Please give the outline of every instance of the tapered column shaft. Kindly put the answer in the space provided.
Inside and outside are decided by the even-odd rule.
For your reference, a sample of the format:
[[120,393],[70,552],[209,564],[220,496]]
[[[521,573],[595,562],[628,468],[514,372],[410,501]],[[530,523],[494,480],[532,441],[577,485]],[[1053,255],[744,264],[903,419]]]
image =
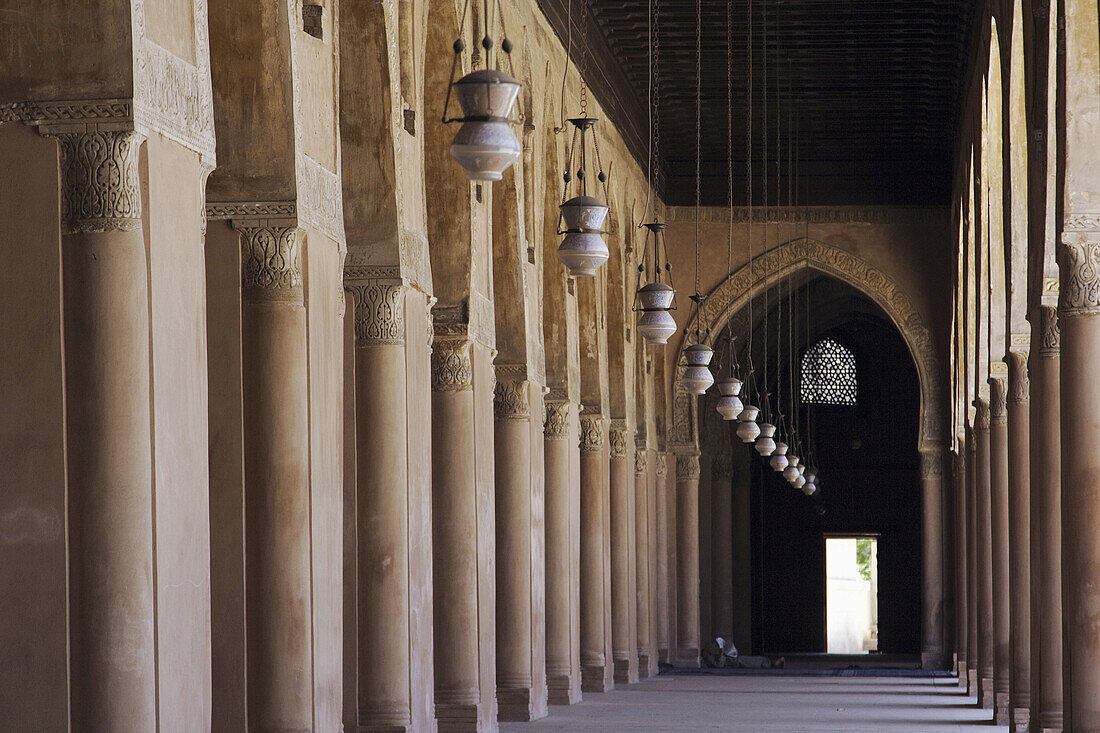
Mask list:
[[[71,688],[73,727],[83,730],[143,731],[156,729],[155,651],[153,635],[152,460],[148,277],[146,249],[142,228],[138,161],[142,138],[131,131],[61,134],[63,203],[62,268],[63,272],[66,444],[71,531],[70,564],[73,605],[71,612]],[[94,156],[102,151],[119,179],[95,176]],[[103,202],[105,210],[84,210],[83,202]]]
[[1031,481],[1031,500],[1035,532],[1031,538],[1033,549],[1032,583],[1039,589],[1035,596],[1040,601],[1032,611],[1033,647],[1038,651],[1032,662],[1039,665],[1037,698],[1038,704],[1032,715],[1041,731],[1062,731],[1063,725],[1062,511],[1061,497],[1060,354],[1060,338],[1057,311],[1053,306],[1040,306],[1032,342],[1038,344],[1030,359]]
[[400,282],[368,280],[346,282],[355,302],[355,356],[358,591],[358,718],[360,730],[406,729],[411,723],[410,672],[408,441],[404,300],[404,288]]
[[965,473],[967,512],[967,657],[968,661],[967,678],[968,695],[977,696],[980,688],[980,659],[979,655],[978,610],[980,604],[978,590],[978,538],[976,459],[976,429],[967,426],[965,438],[964,467]]
[[292,226],[236,225],[242,235],[243,287],[243,369],[248,386],[244,392],[244,445],[246,525],[246,597],[248,645],[248,704],[250,724],[260,731],[304,731],[313,729],[311,637],[309,435],[306,321],[299,260],[301,231]]
[[925,448],[922,452],[921,474],[922,496],[922,612],[921,619],[922,639],[921,643],[922,666],[927,669],[938,669],[944,665],[944,621],[943,606],[944,594],[943,561],[943,446],[936,445]]
[[733,609],[733,592],[732,479],[733,466],[731,454],[721,453],[714,459],[711,498],[711,518],[712,579],[713,584],[711,621],[713,634],[728,639],[732,637],[734,632]]
[[611,585],[605,566],[604,546],[606,537],[609,533],[609,513],[606,506],[609,483],[609,457],[606,438],[606,420],[598,415],[582,414],[580,425],[580,490],[581,504],[580,523],[581,533],[580,556],[580,618],[582,689],[587,692],[604,692],[614,687],[611,642],[611,631],[608,621],[607,592]]
[[669,606],[668,637],[669,648],[668,662],[673,663],[675,658],[679,631],[679,585],[678,518],[678,497],[676,473],[676,456],[672,453],[665,453],[667,469],[665,494],[668,531],[668,602]]
[[621,684],[638,682],[636,579],[635,563],[636,549],[632,544],[635,512],[634,502],[633,441],[627,440],[627,429],[624,420],[613,420],[609,432],[611,523],[611,545],[612,635],[615,681]]
[[659,661],[669,662],[670,614],[670,600],[671,588],[669,580],[670,576],[669,553],[669,522],[666,457],[664,453],[658,452],[655,457],[655,485],[657,521],[656,544],[657,563],[656,568],[656,644]]
[[545,679],[544,607],[541,602],[543,592],[540,574],[534,571],[541,562],[534,539],[543,531],[536,515],[536,495],[532,472],[531,383],[512,376],[515,367],[498,367],[498,380],[495,390],[495,448],[497,612],[497,696],[500,720],[531,721],[547,715],[547,695]]
[[636,537],[635,550],[637,559],[636,570],[637,645],[639,676],[645,678],[656,676],[657,662],[653,624],[654,601],[653,590],[653,541],[654,530],[652,478],[649,453],[644,442],[638,441],[635,446],[634,470],[635,516]]
[[677,635],[673,664],[682,667],[698,667],[700,662],[699,605],[699,553],[698,500],[700,465],[698,455],[678,455],[676,462],[676,483],[677,525],[676,542],[677,564]]
[[565,399],[547,400],[544,433],[546,513],[546,660],[550,704],[573,704],[581,700],[579,599],[580,509],[580,488],[576,443],[578,432],[575,406]]
[[990,425],[989,404],[980,398],[976,403],[978,412],[975,432],[975,505],[977,532],[976,543],[977,559],[976,563],[977,629],[977,645],[979,678],[978,703],[980,707],[992,709],[994,704],[993,678],[994,674],[993,579],[993,564],[991,539],[990,480]]
[[994,713],[996,724],[1009,725],[1009,700],[1011,676],[1010,604],[1009,571],[1008,444],[1007,410],[1006,401],[1007,384],[1005,378],[991,378],[990,383],[991,392],[990,405],[991,424],[990,433],[990,493],[992,568],[993,650],[994,676]]
[[1029,395],[1026,353],[1012,352],[1005,357],[1009,367],[1008,394],[1008,460],[1010,632],[1011,669],[1010,692],[1011,715],[1016,730],[1028,731],[1030,727],[1031,687],[1031,602],[1030,567],[1030,500]]
[[953,455],[955,517],[956,556],[955,561],[955,584],[956,590],[955,629],[956,668],[960,686],[967,686],[968,652],[968,592],[967,588],[968,558],[968,541],[967,492],[965,462],[965,440],[958,446],[962,453]]

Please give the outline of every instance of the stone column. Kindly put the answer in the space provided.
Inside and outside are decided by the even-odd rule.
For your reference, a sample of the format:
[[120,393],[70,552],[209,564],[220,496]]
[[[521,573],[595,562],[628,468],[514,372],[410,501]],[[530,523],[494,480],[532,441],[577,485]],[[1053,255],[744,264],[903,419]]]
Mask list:
[[1008,410],[1008,495],[1009,529],[1010,648],[1011,660],[1010,701],[1012,723],[1014,730],[1026,732],[1030,730],[1031,685],[1031,656],[1030,513],[1029,387],[1027,369],[1027,352],[1012,351],[1005,356],[1009,368],[1007,406]]
[[357,713],[360,730],[408,730],[411,725],[409,575],[408,436],[405,337],[405,288],[400,280],[345,280],[355,304],[355,380],[358,589],[358,670]]
[[635,551],[637,559],[636,586],[637,647],[639,676],[646,679],[657,674],[657,657],[654,642],[652,607],[653,594],[651,570],[651,561],[653,557],[652,538],[653,521],[652,512],[652,492],[649,454],[644,441],[640,440],[635,443],[634,477],[635,487],[635,518],[636,536]]
[[498,366],[494,398],[495,432],[496,554],[497,589],[496,608],[497,694],[500,720],[529,721],[547,716],[547,691],[545,685],[544,639],[540,639],[544,609],[541,589],[534,588],[537,577],[533,572],[534,554],[535,511],[532,481],[531,383],[516,376],[514,367]]
[[676,493],[677,525],[676,540],[677,566],[677,636],[673,662],[676,667],[700,667],[699,598],[698,489],[700,474],[699,455],[677,455],[676,466]]
[[733,591],[732,482],[732,456],[728,453],[721,453],[714,458],[711,488],[711,515],[712,581],[713,585],[711,622],[713,635],[729,639],[734,636],[733,608]]
[[976,572],[975,587],[977,602],[976,624],[977,628],[978,682],[977,698],[979,707],[992,710],[994,705],[993,679],[994,675],[993,614],[993,567],[991,538],[990,485],[990,410],[988,401],[980,398],[975,403],[977,411],[974,433],[975,445],[974,469],[975,489],[976,541]]
[[965,472],[967,511],[967,656],[968,662],[967,675],[967,687],[969,695],[977,697],[980,687],[980,666],[978,622],[978,609],[980,604],[977,577],[980,564],[978,560],[978,540],[976,458],[976,429],[967,426],[965,440]]
[[634,488],[633,463],[625,420],[613,419],[609,432],[611,525],[612,566],[611,571],[612,601],[612,634],[615,682],[621,684],[638,682],[638,671],[636,613],[636,578],[633,561],[636,551],[632,545],[634,518]]
[[76,730],[145,731],[157,728],[152,565],[153,507],[148,271],[142,221],[139,158],[143,137],[135,132],[121,130],[61,133],[62,253],[64,320],[66,447],[71,545],[69,549],[72,602],[70,613],[72,722]]
[[[1064,729],[1078,733],[1100,732],[1100,625],[1100,418],[1100,359],[1100,269],[1100,213],[1071,219],[1068,202],[1061,251],[1061,298],[1058,315],[1060,328],[1061,434],[1062,554],[1063,667]],[[1088,22],[1067,13],[1067,24]],[[1096,47],[1085,58],[1095,66]],[[1094,7],[1091,21],[1095,30],[1096,15]],[[1067,65],[1071,51],[1067,49]]]
[[669,663],[670,600],[671,588],[669,581],[669,517],[666,481],[667,477],[667,466],[664,452],[656,452],[655,457],[655,484],[657,521],[656,550],[657,559],[656,590],[657,615],[656,620],[656,644],[659,661]]
[[608,492],[609,476],[609,456],[605,438],[606,420],[598,414],[583,412],[580,421],[580,531],[580,621],[582,690],[589,692],[606,692],[614,687],[610,629],[606,621],[605,591],[610,582],[605,573],[604,552],[605,534],[608,530],[608,516],[605,510],[605,496]]
[[931,445],[921,450],[922,521],[922,571],[921,648],[922,666],[926,669],[941,669],[944,664],[944,629],[943,604],[944,596],[943,551],[943,487],[942,483],[943,449],[942,445]]
[[959,445],[960,453],[953,454],[955,518],[956,554],[955,562],[956,572],[955,582],[956,592],[955,623],[956,631],[955,643],[956,653],[956,669],[960,686],[966,687],[968,679],[968,607],[967,574],[968,570],[967,491],[965,463],[966,446],[965,439]]
[[1037,592],[1032,595],[1040,601],[1032,610],[1033,664],[1039,663],[1038,689],[1031,691],[1039,703],[1033,707],[1033,721],[1043,733],[1060,732],[1063,728],[1062,539],[1060,395],[1060,339],[1057,308],[1045,305],[1039,307],[1036,322],[1033,326],[1033,341],[1039,347],[1030,357],[1030,448],[1031,508],[1033,521],[1031,578]]
[[1009,518],[1007,392],[1007,380],[1003,377],[990,377],[990,389],[990,517],[992,564],[992,585],[994,688],[994,718],[997,725],[1010,725],[1011,648],[1010,629],[1011,601],[1009,583]]
[[[679,594],[678,567],[679,563],[678,550],[678,501],[677,482],[674,474],[667,474],[665,483],[666,489],[666,510],[668,530],[668,600],[669,607],[668,636],[669,649],[668,663],[673,664],[676,655],[679,621]],[[666,466],[670,464],[674,473],[676,469],[676,456],[672,453],[666,453]]]
[[579,574],[577,568],[579,553],[579,476],[574,472],[575,444],[569,440],[577,435],[574,405],[565,399],[551,399],[546,402],[546,418],[544,426],[546,513],[546,659],[550,704],[572,705],[580,701],[581,693],[579,618]]
[[435,701],[440,730],[475,730],[480,716],[481,694],[479,672],[478,519],[475,471],[473,366],[471,359],[472,341],[460,338],[442,340],[437,337],[432,349],[432,470],[434,639]]

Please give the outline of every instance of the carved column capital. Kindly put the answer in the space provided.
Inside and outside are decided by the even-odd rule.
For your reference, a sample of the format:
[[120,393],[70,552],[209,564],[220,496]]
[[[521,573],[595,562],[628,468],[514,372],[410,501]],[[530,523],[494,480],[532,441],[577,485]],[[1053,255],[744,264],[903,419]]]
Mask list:
[[399,346],[405,344],[405,315],[404,294],[406,287],[400,280],[370,279],[350,279],[345,281],[344,286],[352,295],[355,308],[354,319],[354,328],[357,346],[363,347],[374,346]]
[[716,481],[732,479],[733,469],[732,455],[727,453],[720,453],[714,457],[712,464],[712,478]]
[[939,446],[924,448],[921,452],[921,457],[920,474],[922,479],[927,479],[937,477],[941,477],[943,473],[943,461],[944,453],[943,448]]
[[550,440],[565,440],[568,436],[571,411],[571,403],[567,400],[550,400],[545,402],[546,414],[544,425],[544,438]]
[[1029,381],[1027,365],[1028,359],[1028,351],[1017,350],[1006,353],[1005,360],[1009,367],[1008,382],[1008,391],[1007,402],[1014,404],[1025,403],[1029,401]]
[[[976,429],[989,431],[991,422],[989,402],[981,398],[973,400],[973,404],[976,409],[975,424]],[[970,441],[973,450],[974,441]]]
[[1060,332],[1057,308],[1047,305],[1042,305],[1038,307],[1040,342],[1037,354],[1041,358],[1052,358],[1059,355],[1060,347]]
[[1061,243],[1056,250],[1060,273],[1060,287],[1059,310],[1062,318],[1100,313],[1100,213],[1077,213],[1065,212]]
[[665,477],[667,474],[667,462],[666,455],[661,452],[656,453],[655,470],[655,474],[659,477]]
[[247,301],[284,301],[301,302],[303,297],[300,256],[302,231],[295,223],[258,220],[242,220],[234,219],[231,226],[241,234],[242,288]]
[[635,475],[642,476],[648,473],[648,453],[644,443],[635,443]]
[[142,212],[139,167],[139,155],[144,136],[132,130],[60,130],[53,133],[59,139],[61,150],[62,226],[65,233],[126,231],[140,229]]
[[445,392],[458,391],[467,391],[473,389],[473,372],[470,352],[471,341],[464,339],[437,339],[432,347],[431,365],[432,369],[432,390]]
[[678,481],[698,481],[701,473],[699,455],[677,455],[676,462],[676,477]]
[[625,420],[619,419],[612,419],[609,431],[610,458],[626,458],[628,453],[627,428]]
[[601,415],[582,414],[580,421],[580,439],[579,444],[581,452],[599,453],[603,448],[605,443],[604,428],[605,422]]
[[997,376],[999,377],[990,377],[988,381],[990,386],[989,417],[991,425],[999,425],[1007,423],[1007,395],[1008,391],[1006,378]]
[[494,389],[494,411],[496,419],[501,420],[530,418],[529,381],[522,379],[504,378],[499,376]]

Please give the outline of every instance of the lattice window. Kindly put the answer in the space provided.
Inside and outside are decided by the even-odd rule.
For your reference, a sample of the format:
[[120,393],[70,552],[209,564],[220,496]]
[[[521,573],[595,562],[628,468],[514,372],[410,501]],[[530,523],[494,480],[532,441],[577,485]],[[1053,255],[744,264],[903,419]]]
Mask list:
[[805,353],[802,361],[801,374],[801,400],[806,403],[833,405],[855,405],[857,392],[856,363],[853,355],[846,347],[827,337],[819,341]]

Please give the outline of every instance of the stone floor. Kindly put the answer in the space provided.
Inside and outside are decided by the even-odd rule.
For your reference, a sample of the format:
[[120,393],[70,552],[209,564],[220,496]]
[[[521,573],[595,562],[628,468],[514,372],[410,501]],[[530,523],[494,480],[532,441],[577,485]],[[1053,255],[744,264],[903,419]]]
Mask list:
[[586,694],[582,703],[571,707],[551,706],[551,716],[535,723],[501,725],[505,733],[552,731],[727,731],[805,733],[827,732],[924,733],[1004,732],[1008,729],[991,725],[991,712],[974,708],[974,698],[965,696],[953,678],[858,678],[848,677],[663,675],[659,678],[602,694]]

